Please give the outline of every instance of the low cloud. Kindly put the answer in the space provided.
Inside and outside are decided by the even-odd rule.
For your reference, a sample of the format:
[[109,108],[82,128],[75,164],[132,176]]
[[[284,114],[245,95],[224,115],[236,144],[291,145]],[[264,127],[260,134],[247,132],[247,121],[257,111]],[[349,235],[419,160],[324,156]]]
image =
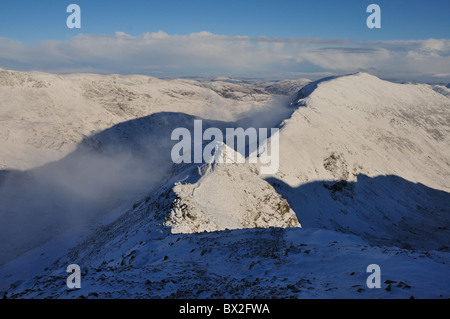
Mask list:
[[64,41],[47,40],[33,45],[6,38],[0,38],[0,67],[8,69],[25,70],[35,70],[62,73],[76,72],[111,73],[129,74],[134,73],[162,76],[194,76],[211,75],[283,77],[287,73],[290,77],[311,74],[314,79],[314,74],[364,71],[386,78],[395,78],[401,80],[437,80],[450,82],[450,77],[441,75],[450,73],[450,39],[444,39],[381,41],[358,41],[345,39],[285,38],[226,36],[203,32],[186,35],[171,35],[160,31],[133,36],[118,31],[115,35],[103,35],[81,34]]

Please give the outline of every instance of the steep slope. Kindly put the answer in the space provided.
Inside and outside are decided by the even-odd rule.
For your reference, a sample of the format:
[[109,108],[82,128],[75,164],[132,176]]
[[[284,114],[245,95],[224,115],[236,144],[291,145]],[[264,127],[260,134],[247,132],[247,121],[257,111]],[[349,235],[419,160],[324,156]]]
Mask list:
[[297,108],[290,119],[284,121],[280,136],[280,170],[269,180],[289,202],[304,227],[316,227],[356,234],[374,243],[393,244],[398,246],[434,249],[448,249],[450,245],[450,136],[450,98],[436,92],[428,85],[395,84],[364,73],[323,79],[305,86],[297,95],[292,105]]
[[199,174],[197,181],[190,183],[177,183],[173,188],[176,198],[170,214],[165,223],[166,227],[170,225],[172,233],[190,233],[208,231],[216,231],[228,229],[254,228],[285,227],[301,227],[295,214],[290,208],[288,204],[268,183],[261,179],[255,167],[251,167],[249,163],[226,162],[225,158],[235,159],[240,155],[221,142],[217,147],[215,156],[224,158],[223,163],[216,163],[206,164],[198,168],[198,173],[192,172],[190,178],[195,178]]
[[385,81],[365,73],[358,73],[351,75],[324,79],[310,84],[300,90],[294,103],[298,108],[290,119],[286,120],[280,137],[281,167],[278,176],[286,176],[285,181],[292,185],[314,180],[344,180],[355,181],[358,174],[362,173],[371,176],[390,174],[446,191],[450,191],[450,99],[434,91],[429,85],[398,84]]

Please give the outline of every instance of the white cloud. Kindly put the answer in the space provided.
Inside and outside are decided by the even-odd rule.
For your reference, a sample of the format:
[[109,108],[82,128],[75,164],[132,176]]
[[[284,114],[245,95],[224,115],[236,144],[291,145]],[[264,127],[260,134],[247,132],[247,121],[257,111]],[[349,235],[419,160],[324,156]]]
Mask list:
[[[75,36],[66,41],[44,41],[37,44],[26,44],[6,38],[0,38],[0,67],[9,69],[34,70],[57,72],[136,73],[151,74],[159,76],[214,75],[247,76],[281,76],[285,74],[295,74],[336,73],[360,71],[367,71],[382,77],[410,80],[427,78],[436,79],[433,75],[450,73],[450,39],[437,39],[406,41],[354,41],[347,39],[281,38],[234,36],[227,36],[203,32],[186,35],[171,35],[160,31],[133,36],[118,31],[113,35],[99,35],[83,34]],[[443,76],[438,79],[450,82],[450,78]]]

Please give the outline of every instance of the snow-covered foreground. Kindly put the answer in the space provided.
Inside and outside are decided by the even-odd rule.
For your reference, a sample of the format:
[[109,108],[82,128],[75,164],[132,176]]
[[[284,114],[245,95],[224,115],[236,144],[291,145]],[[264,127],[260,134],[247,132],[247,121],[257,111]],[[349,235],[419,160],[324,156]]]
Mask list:
[[[37,263],[28,266],[26,280],[15,282],[7,291],[7,298],[232,298],[448,298],[450,294],[448,271],[450,259],[448,253],[433,251],[414,251],[390,247],[372,247],[356,236],[343,234],[339,232],[316,229],[260,229],[232,230],[208,233],[169,235],[159,239],[151,234],[145,223],[139,223],[139,229],[133,229],[133,237],[117,236],[115,228],[97,234],[45,269],[40,268],[39,261],[46,257],[38,254],[33,258],[27,258]],[[69,263],[78,263],[81,268],[81,289],[67,289],[66,284],[67,274],[65,270]],[[381,288],[369,289],[365,283],[369,275],[366,271],[367,266],[375,263],[381,267]],[[3,269],[20,273],[22,264],[19,260]],[[44,245],[41,250],[44,255],[46,251]]]
[[[97,130],[67,148],[58,148],[59,160],[39,167],[42,157],[25,172],[3,171],[0,191],[2,230],[0,289],[6,298],[166,298],[450,298],[450,139],[450,101],[445,87],[389,83],[363,72],[314,82],[251,83],[214,81],[202,82],[187,80],[163,81],[146,77],[108,77],[73,75],[60,81],[48,80],[44,88],[64,86],[72,94],[79,94],[78,101],[73,95],[70,103],[91,103],[101,114],[78,122]],[[280,124],[280,168],[276,174],[265,176],[258,175],[258,163],[172,164],[170,133],[175,127],[186,127],[192,132],[194,119],[202,119],[205,127],[269,127]],[[48,79],[53,75],[8,74],[6,85],[13,85],[16,95],[8,91],[8,104],[28,94],[36,98],[38,88],[23,87],[36,83],[26,77]],[[77,263],[81,268],[81,289],[66,288],[66,266]],[[366,266],[378,264],[381,270],[381,288],[368,288]],[[166,109],[142,109],[146,92],[151,92]],[[30,149],[29,135],[23,132],[19,147]],[[294,85],[296,92],[289,108],[283,106]],[[44,125],[37,125],[31,136],[41,136]],[[52,133],[53,138],[68,141],[67,134]],[[225,155],[240,156],[224,144]],[[14,121],[5,119],[6,127],[14,129]],[[14,163],[14,157],[4,155],[7,163]],[[61,121],[68,121],[67,114],[60,114]],[[43,154],[50,145],[40,144]],[[63,83],[73,81],[75,89]]]

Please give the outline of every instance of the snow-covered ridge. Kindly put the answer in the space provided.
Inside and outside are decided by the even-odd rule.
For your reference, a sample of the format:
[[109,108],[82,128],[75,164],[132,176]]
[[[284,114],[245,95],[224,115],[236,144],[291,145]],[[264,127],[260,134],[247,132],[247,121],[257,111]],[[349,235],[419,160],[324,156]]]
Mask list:
[[279,195],[270,184],[259,177],[256,167],[248,163],[232,163],[228,160],[223,159],[221,163],[217,162],[219,156],[232,159],[240,155],[224,144],[220,150],[220,154],[216,154],[216,161],[210,164],[205,164],[198,168],[198,180],[192,182],[176,183],[173,190],[177,197],[173,204],[171,211],[165,222],[165,226],[171,226],[171,233],[189,233],[230,229],[282,227],[301,227],[296,216],[289,206],[288,202]]
[[270,180],[280,194],[287,199],[304,227],[317,227],[355,234],[374,243],[389,243],[404,247],[426,247],[430,249],[448,249],[450,245],[450,194],[450,99],[434,90],[432,86],[423,84],[399,84],[385,81],[364,72],[343,76],[327,78],[307,85],[298,93],[294,104],[297,108],[291,117],[284,121],[280,134],[280,169]]
[[[178,126],[192,128],[193,119],[203,118],[205,126],[224,127],[240,124],[254,125],[242,115],[254,108],[264,111],[260,103],[271,96],[263,92],[277,89],[226,79],[206,83],[190,80],[165,81],[141,76],[120,76],[70,75],[76,89],[66,87],[73,103],[77,98],[119,122],[85,137],[77,152],[71,153],[60,163],[51,163],[33,171],[55,171],[65,181],[84,181],[76,188],[66,182],[63,188],[54,187],[44,198],[49,200],[66,188],[83,192],[90,185],[101,190],[98,176],[118,178],[102,183],[112,187],[112,193],[102,193],[91,201],[106,200],[119,216],[92,231],[66,251],[50,241],[0,268],[0,275],[5,283],[0,286],[11,297],[76,297],[81,295],[109,297],[199,297],[264,297],[277,296],[300,297],[328,296],[371,297],[449,296],[449,286],[442,279],[448,271],[450,239],[450,164],[449,121],[450,99],[430,85],[390,83],[364,72],[315,81],[301,89],[280,127],[280,170],[272,176],[259,176],[254,165],[231,163],[173,164],[169,161],[171,145],[168,141],[171,129]],[[68,263],[78,263],[83,266],[87,290],[72,293],[61,289],[60,277]],[[375,262],[381,263],[384,278],[389,280],[381,290],[365,289],[366,265]],[[22,88],[28,81],[15,80],[8,97],[37,97],[48,88]],[[41,252],[50,252],[40,273],[21,277],[14,273],[15,269],[24,269],[31,260],[42,261]],[[138,113],[156,109],[138,108],[156,97],[172,110],[135,118]],[[128,194],[127,184],[139,189],[136,201],[117,203]],[[67,213],[69,207],[82,210],[85,206],[57,203],[50,206]],[[42,188],[27,182],[27,194],[43,193]],[[119,149],[120,170],[110,163]],[[223,144],[222,155],[236,154]],[[79,165],[85,155],[89,155],[89,165]],[[96,117],[96,128],[105,125],[102,118]],[[155,174],[157,183],[146,184]],[[35,132],[41,137],[43,124]],[[251,100],[255,102],[251,108],[245,105]],[[107,276],[118,280],[105,282]],[[136,173],[139,179],[129,178]]]
[[420,104],[423,106],[438,104],[447,100],[438,94],[433,94],[432,89],[436,86],[425,84],[403,84],[386,81],[367,73],[361,72],[351,74],[338,76],[333,76],[309,83],[299,90],[294,103],[307,103],[311,106],[315,103],[330,103],[333,105],[350,105],[354,106],[364,104],[365,107],[376,107],[395,108],[405,104]]
[[[359,173],[375,176],[381,174],[392,174],[443,190],[450,190],[449,162],[450,154],[450,99],[434,91],[430,85],[420,84],[399,84],[385,81],[366,73],[359,73],[350,75],[328,78],[311,83],[304,87],[296,97],[295,105],[301,106],[284,123],[280,138],[285,151],[281,151],[286,169],[293,162],[286,157],[298,157],[302,163],[302,173],[285,172],[294,183],[294,176],[302,176],[296,183],[313,179],[342,179],[354,180]],[[326,165],[327,158],[334,158],[335,166]]]

